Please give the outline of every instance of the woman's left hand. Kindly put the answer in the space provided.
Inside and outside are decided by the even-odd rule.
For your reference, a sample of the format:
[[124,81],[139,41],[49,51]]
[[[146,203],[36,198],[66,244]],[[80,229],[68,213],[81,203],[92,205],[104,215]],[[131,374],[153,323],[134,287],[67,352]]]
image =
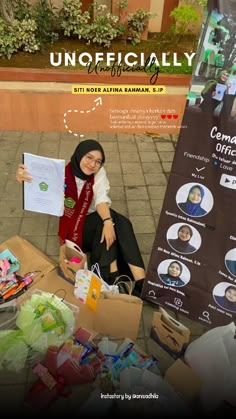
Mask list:
[[100,243],[102,243],[104,240],[105,238],[106,244],[106,249],[109,250],[109,249],[116,239],[116,237],[114,227],[112,222],[105,222],[103,227],[101,239]]

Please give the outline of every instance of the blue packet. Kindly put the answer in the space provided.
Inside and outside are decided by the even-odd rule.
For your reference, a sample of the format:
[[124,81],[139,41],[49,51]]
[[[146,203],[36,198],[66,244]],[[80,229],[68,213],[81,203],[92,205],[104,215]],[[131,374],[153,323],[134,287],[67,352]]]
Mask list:
[[107,370],[107,369],[111,369],[112,365],[117,362],[120,358],[120,356],[119,355],[115,355],[105,354],[105,359],[102,364],[102,369]]
[[150,356],[143,360],[144,361],[140,363],[139,367],[143,369],[148,369],[152,367],[153,365],[157,364],[158,360],[152,355]]

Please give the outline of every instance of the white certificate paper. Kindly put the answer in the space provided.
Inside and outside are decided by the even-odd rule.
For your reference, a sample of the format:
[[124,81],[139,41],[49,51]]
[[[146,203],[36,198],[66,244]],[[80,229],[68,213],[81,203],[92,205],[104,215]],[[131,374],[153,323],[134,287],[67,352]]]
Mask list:
[[229,85],[228,94],[231,95],[235,95],[236,93],[236,78],[232,79],[231,78]]
[[33,179],[32,183],[27,182],[23,182],[23,195],[24,209],[26,210],[58,216],[62,216],[64,211],[64,199],[65,165],[65,160],[48,158],[28,153],[23,153],[23,161],[29,173]]
[[213,99],[218,100],[216,101],[221,101],[223,99],[227,86],[224,85],[220,83],[218,83],[216,84],[215,95],[214,94]]

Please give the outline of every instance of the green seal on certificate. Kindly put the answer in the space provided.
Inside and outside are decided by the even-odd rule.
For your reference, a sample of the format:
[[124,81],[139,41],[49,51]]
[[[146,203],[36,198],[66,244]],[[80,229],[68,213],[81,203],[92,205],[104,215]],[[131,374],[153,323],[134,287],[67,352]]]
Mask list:
[[47,191],[48,189],[48,184],[44,182],[40,182],[42,183],[39,183],[39,187],[41,191]]

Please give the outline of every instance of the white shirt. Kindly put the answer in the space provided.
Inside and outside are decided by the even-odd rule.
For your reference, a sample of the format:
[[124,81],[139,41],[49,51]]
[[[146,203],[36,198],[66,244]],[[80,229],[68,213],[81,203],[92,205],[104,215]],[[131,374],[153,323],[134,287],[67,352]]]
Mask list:
[[[108,195],[110,188],[109,180],[108,179],[104,167],[102,167],[94,176],[93,195],[94,193],[93,198],[91,204],[89,208],[88,213],[91,213],[96,211],[96,206],[101,203],[107,203],[110,207],[111,203],[111,200]],[[79,178],[75,177],[77,187],[78,197],[79,198],[81,192],[85,182],[86,181]]]

